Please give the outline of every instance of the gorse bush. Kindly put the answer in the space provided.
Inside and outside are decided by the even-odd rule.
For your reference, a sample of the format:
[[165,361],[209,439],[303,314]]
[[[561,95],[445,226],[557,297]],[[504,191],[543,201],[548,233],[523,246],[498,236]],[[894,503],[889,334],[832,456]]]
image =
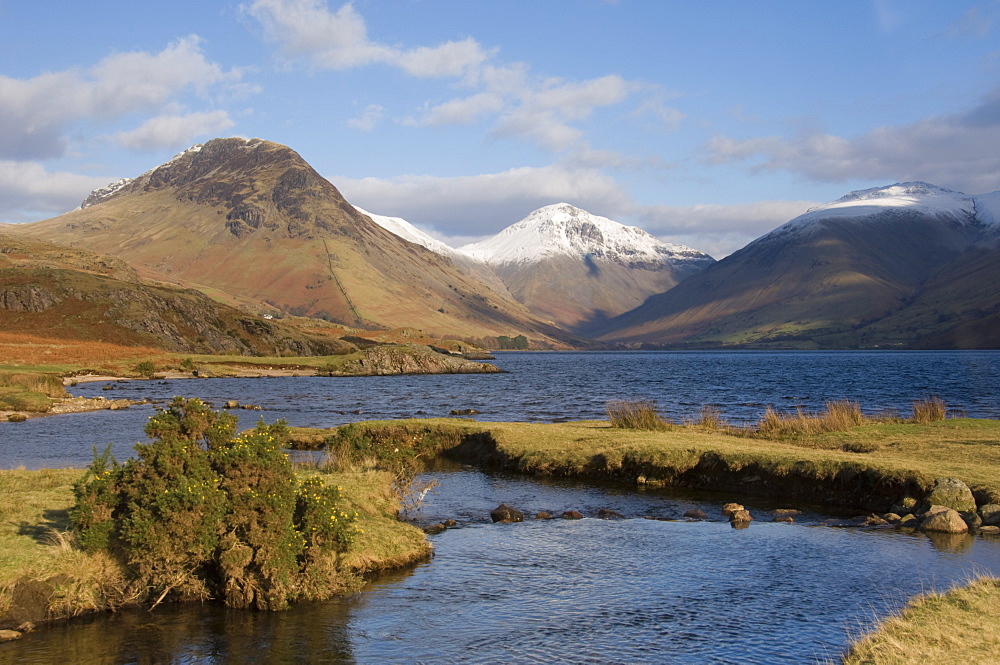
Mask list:
[[[287,433],[283,421],[269,426],[261,421],[254,430],[236,436],[236,417],[213,411],[199,400],[176,398],[169,406],[151,418],[145,429],[152,443],[136,445],[137,456],[120,465],[106,452],[96,457],[84,478],[74,487],[76,503],[71,516],[80,541],[87,550],[106,550],[127,564],[136,593],[155,595],[157,603],[170,594],[183,598],[222,598],[230,606],[275,610],[302,595],[304,582],[309,579],[310,597],[323,597],[323,589],[310,568],[320,566],[328,573],[336,571],[336,557],[351,543],[353,515],[339,510],[339,493],[314,477],[300,486],[282,446]],[[327,580],[332,589],[337,580]]]
[[631,401],[611,401],[606,404],[606,412],[612,426],[625,429],[658,430],[668,429],[671,425],[658,414],[655,402],[642,400],[635,400]]

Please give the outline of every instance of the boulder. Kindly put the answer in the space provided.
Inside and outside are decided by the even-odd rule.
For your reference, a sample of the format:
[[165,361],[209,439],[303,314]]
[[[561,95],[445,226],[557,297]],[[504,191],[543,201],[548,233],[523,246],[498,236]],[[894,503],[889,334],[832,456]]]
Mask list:
[[520,511],[504,503],[503,503],[491,512],[490,516],[493,522],[502,522],[506,523],[511,522],[523,522],[523,513]]
[[547,519],[552,519],[552,514],[546,511],[541,511],[536,514],[534,519],[538,520]]
[[626,517],[624,515],[613,510],[605,508],[601,508],[597,514],[598,518],[605,519],[623,519]]
[[0,642],[4,642],[19,639],[22,637],[22,634],[18,631],[6,629],[2,629],[0,632]]
[[1000,504],[988,504],[981,507],[979,512],[983,526],[1000,526]]
[[730,522],[732,523],[743,522],[748,523],[753,520],[753,518],[748,510],[740,509],[730,514]]
[[794,517],[790,515],[777,515],[773,517],[773,522],[779,522],[794,523]]
[[901,516],[897,526],[911,528],[918,526],[919,520],[913,513],[908,513],[902,516]]
[[559,516],[563,519],[578,520],[583,518],[583,515],[579,512],[575,510],[569,510],[564,512]]
[[442,523],[438,523],[436,524],[430,525],[423,528],[424,532],[429,535],[436,535],[442,533],[446,530],[446,526]]
[[980,533],[988,535],[1000,535],[1000,526],[984,526],[979,529]]
[[882,519],[889,523],[894,524],[899,524],[901,520],[901,516],[895,513],[889,512],[891,513],[886,513],[882,515]]
[[457,521],[453,519],[446,519],[443,523],[444,526],[450,528],[457,526]]
[[740,504],[736,503],[727,503],[723,505],[721,512],[724,516],[731,516],[736,512],[744,510],[744,506]]
[[924,519],[920,526],[921,530],[925,531],[945,533],[964,533],[968,531],[968,526],[958,511],[949,508],[944,510],[931,513]]
[[937,478],[931,490],[924,499],[925,505],[931,506],[935,505],[944,506],[959,512],[976,511],[976,504],[972,493],[967,485],[957,478]]
[[686,518],[701,520],[705,520],[708,519],[708,515],[700,508],[695,508],[686,511],[683,515]]
[[960,515],[970,529],[975,529],[982,526],[982,520],[977,512],[972,511],[970,512],[960,512]]
[[240,403],[236,400],[229,400],[224,403],[223,408],[226,409],[237,409],[240,407]]

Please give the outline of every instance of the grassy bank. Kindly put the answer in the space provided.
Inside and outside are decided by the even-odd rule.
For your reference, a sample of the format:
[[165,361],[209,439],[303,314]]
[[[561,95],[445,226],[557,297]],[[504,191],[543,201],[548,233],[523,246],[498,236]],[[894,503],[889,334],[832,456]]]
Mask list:
[[[569,476],[729,491],[861,509],[885,511],[905,496],[920,496],[929,489],[937,477],[957,477],[966,483],[984,503],[1000,501],[1000,420],[951,419],[921,424],[900,422],[862,425],[842,431],[768,438],[690,425],[650,431],[616,428],[603,421],[544,424],[476,422],[452,419],[430,419],[372,422],[349,426],[354,431],[369,431],[369,439],[393,442],[392,448],[419,445],[428,450],[442,451],[465,460],[536,475]],[[293,429],[293,437],[308,448],[334,435],[334,430]]]
[[1000,656],[1000,633],[995,620],[1000,612],[1000,579],[983,577],[972,581],[967,585],[942,593],[923,594],[912,599],[900,614],[884,619],[874,631],[855,642],[842,660],[846,665],[900,665],[912,663],[994,663]]
[[[0,628],[11,628],[129,605],[136,601],[125,593],[125,574],[120,564],[102,553],[85,553],[77,546],[70,531],[69,512],[74,502],[72,484],[83,476],[83,470],[0,470]],[[399,505],[391,485],[392,475],[382,472],[323,474],[326,483],[342,487],[347,507],[358,512],[356,540],[342,558],[343,589],[359,587],[364,573],[405,565],[429,555],[429,547],[422,531],[395,518]]]

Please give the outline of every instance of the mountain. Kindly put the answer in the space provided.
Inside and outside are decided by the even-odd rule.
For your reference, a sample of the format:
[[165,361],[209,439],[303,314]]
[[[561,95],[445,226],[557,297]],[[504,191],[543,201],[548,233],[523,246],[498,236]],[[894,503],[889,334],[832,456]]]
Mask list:
[[612,320],[598,332],[600,339],[619,343],[676,346],[776,346],[838,348],[866,346],[974,348],[994,345],[997,335],[987,323],[998,316],[996,247],[1000,246],[1000,193],[974,197],[917,181],[855,192],[805,213],[685,281],[672,290],[650,298],[643,305]]
[[258,139],[216,139],[187,150],[137,178],[122,180],[91,194],[79,209],[46,221],[20,225],[10,231],[119,257],[136,267],[139,273],[198,289],[227,302],[262,311],[277,311],[322,318],[347,325],[372,328],[412,326],[439,336],[478,338],[522,333],[544,345],[558,345],[568,335],[531,315],[525,307],[488,288],[447,258],[389,232],[350,205],[337,190],[289,147]]
[[86,251],[0,233],[0,331],[65,339],[102,341],[131,346],[156,347],[179,352],[249,355],[327,355],[354,348],[348,344],[332,338],[308,334],[292,326],[248,314],[214,301],[201,292],[145,280],[123,260]]
[[714,262],[708,255],[683,246],[664,243],[637,227],[630,227],[589,213],[564,202],[540,208],[491,238],[458,248],[460,252],[491,266],[517,300],[527,306],[533,313],[584,335],[597,324],[639,305],[650,295],[665,291]]

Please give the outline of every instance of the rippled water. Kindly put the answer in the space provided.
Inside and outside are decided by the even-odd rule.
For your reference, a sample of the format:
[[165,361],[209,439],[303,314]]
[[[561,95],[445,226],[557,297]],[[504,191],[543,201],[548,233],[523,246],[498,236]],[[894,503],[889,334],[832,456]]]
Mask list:
[[[612,485],[590,485],[569,481],[542,482],[505,474],[485,474],[467,468],[432,471],[424,477],[441,483],[415,517],[423,521],[454,517],[460,525],[432,538],[436,553],[430,562],[377,581],[366,591],[341,600],[296,606],[288,612],[271,614],[229,610],[215,606],[161,606],[153,612],[129,612],[79,621],[38,632],[18,644],[0,645],[0,662],[52,663],[72,654],[74,663],[443,663],[809,663],[836,656],[859,629],[916,593],[963,581],[972,570],[1000,574],[1000,540],[968,536],[935,538],[892,530],[860,530],[823,526],[826,515],[807,509],[794,524],[768,522],[776,504],[751,500],[745,503],[758,519],[746,529],[736,530],[720,519],[720,503],[734,497],[673,491],[634,492]],[[503,500],[528,513],[574,509],[592,517],[602,507],[620,512],[626,519],[541,520],[492,525],[487,512]],[[719,521],[695,522],[669,521],[696,505]]]
[[134,407],[126,411],[106,411],[0,424],[0,468],[85,466],[92,459],[91,448],[114,442],[116,457],[128,456],[135,441],[143,440],[142,427],[154,408],[176,395],[202,398],[220,408],[228,399],[263,406],[263,411],[237,411],[243,427],[251,427],[261,416],[270,422],[282,417],[295,426],[328,427],[362,419],[447,416],[453,409],[476,409],[478,420],[552,421],[603,418],[607,400],[640,398],[655,400],[665,416],[678,420],[695,418],[703,404],[714,404],[732,422],[755,421],[768,404],[780,410],[820,410],[829,399],[853,399],[869,412],[893,409],[908,414],[912,401],[935,393],[955,410],[973,417],[1000,418],[1000,351],[960,352],[733,352],[501,353],[495,362],[506,374],[336,378],[214,379],[122,382],[105,392],[105,383],[81,384],[71,390],[76,395],[152,400],[153,404]]

